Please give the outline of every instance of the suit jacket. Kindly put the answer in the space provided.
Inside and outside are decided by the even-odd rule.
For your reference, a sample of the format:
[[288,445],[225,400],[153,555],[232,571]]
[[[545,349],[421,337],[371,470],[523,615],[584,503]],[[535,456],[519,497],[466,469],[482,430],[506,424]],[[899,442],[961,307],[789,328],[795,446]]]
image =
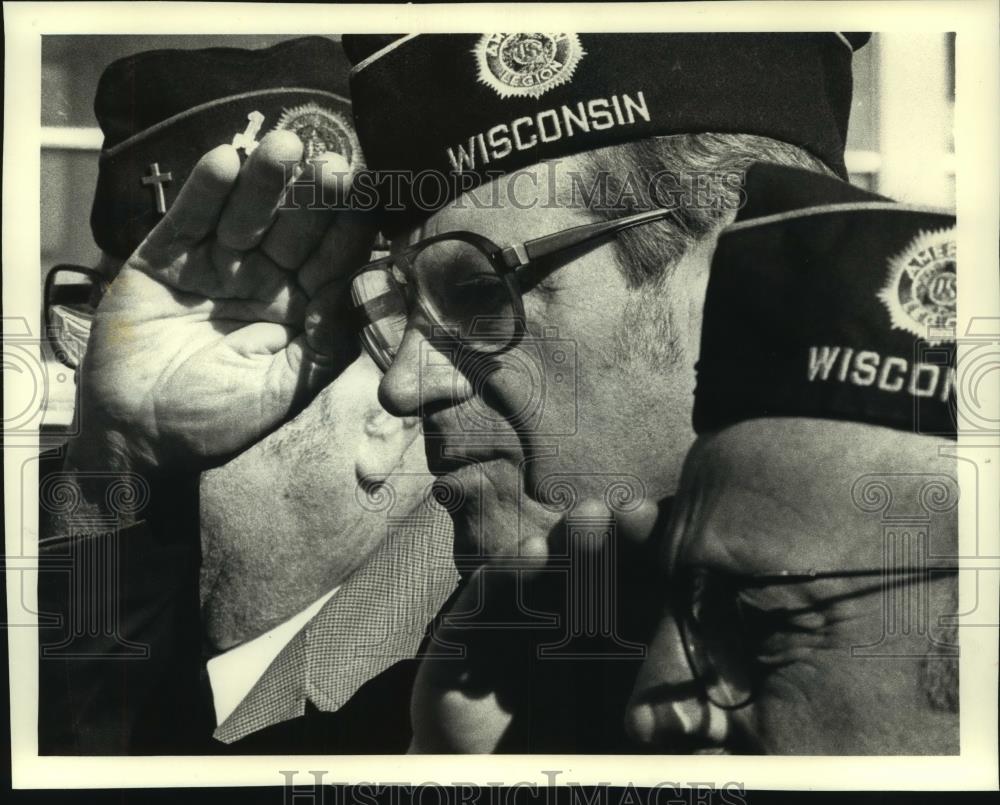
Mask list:
[[51,490],[61,471],[61,456],[44,456],[40,476],[41,570],[39,574],[40,647],[39,752],[48,755],[401,752],[409,745],[409,696],[416,667],[414,658],[425,628],[454,587],[457,578],[451,558],[451,529],[446,514],[436,506],[397,530],[286,647],[245,700],[221,727],[218,740],[212,738],[215,722],[201,634],[198,581],[200,554],[196,485],[183,482],[154,489],[146,518],[123,529],[114,521],[65,512],[53,518]]

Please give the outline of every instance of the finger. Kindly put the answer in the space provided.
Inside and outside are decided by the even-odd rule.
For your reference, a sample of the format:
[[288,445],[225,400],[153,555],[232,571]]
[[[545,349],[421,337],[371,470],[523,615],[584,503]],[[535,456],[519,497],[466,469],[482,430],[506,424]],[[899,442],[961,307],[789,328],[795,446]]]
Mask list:
[[356,344],[336,359],[318,354],[308,345],[305,334],[299,334],[280,355],[274,356],[276,370],[281,372],[285,382],[293,385],[295,389],[293,400],[296,407],[302,407],[309,403],[315,395],[340,375],[343,370],[358,356],[359,348]]
[[157,272],[156,278],[173,290],[202,297],[218,307],[212,317],[220,319],[232,317],[242,321],[251,321],[258,313],[263,321],[278,321],[296,325],[301,332],[308,300],[295,281],[294,276],[278,268],[265,256],[257,252],[241,253],[226,249],[213,240],[202,244],[189,252],[185,260],[173,260],[169,266]]
[[[490,624],[516,617],[516,586],[511,579],[501,579],[494,575],[487,582],[481,570],[473,576],[452,605],[418,669],[411,696],[411,720],[414,728],[410,753],[488,753],[497,751],[502,741],[524,742],[526,735],[512,735],[516,715],[525,716],[530,708],[532,643],[524,630],[495,630]],[[462,647],[464,656],[457,658],[441,649],[457,644]],[[450,615],[461,621],[460,625],[449,625]]]
[[332,226],[328,229],[318,247],[305,262],[298,276],[299,284],[308,295],[313,296],[330,281],[339,278],[346,278],[365,262],[371,253],[377,230],[374,216],[365,213],[345,211],[335,216]]
[[[557,528],[550,536],[551,550],[557,555],[568,555],[584,553],[598,553],[603,550],[614,531],[615,516],[601,499],[589,499],[579,502],[573,509],[571,515],[564,518],[561,528]],[[573,550],[569,551],[566,545],[559,543],[563,540],[567,540],[571,543]]]
[[261,244],[261,249],[278,265],[287,270],[297,269],[317,247],[333,220],[341,198],[344,194],[342,187],[347,181],[349,165],[343,157],[335,153],[328,153],[322,158],[307,162],[303,171],[289,189],[273,224]]
[[645,499],[635,508],[629,511],[620,512],[616,515],[617,531],[622,538],[635,545],[644,545],[650,543],[652,537],[658,533],[662,533],[666,519],[667,511],[666,506],[657,503],[649,499]]
[[237,353],[247,357],[263,355],[273,355],[286,348],[294,338],[296,334],[294,329],[277,323],[256,322],[240,327],[227,335],[225,340]]
[[660,527],[660,509],[654,501],[644,500],[629,511],[613,510],[602,498],[588,498],[580,501],[574,506],[571,514],[563,518],[559,524],[548,533],[544,551],[540,553],[542,560],[554,556],[597,556],[608,550],[627,551],[629,557],[639,557],[643,563],[654,556],[651,546],[656,542],[650,538]]
[[216,242],[212,246],[212,263],[215,267],[218,283],[216,294],[220,298],[253,300],[267,302],[280,298],[302,297],[297,303],[303,307],[307,298],[298,286],[294,275],[283,270],[259,250],[244,252],[233,251]]
[[248,159],[222,212],[217,231],[217,240],[227,248],[243,251],[256,247],[262,240],[273,222],[287,187],[300,170],[298,163],[302,153],[302,142],[293,132],[278,130],[264,137]]
[[625,713],[625,728],[631,739],[643,745],[654,745],[680,753],[725,743],[730,727],[726,713],[706,700],[690,669],[683,646],[683,641],[674,617],[668,611],[663,613],[655,634],[649,642],[646,656],[637,674]]
[[326,363],[341,361],[345,355],[353,355],[357,348],[357,335],[353,326],[346,281],[336,280],[327,284],[307,306],[305,317],[305,332],[307,344],[319,361]]
[[146,270],[154,270],[167,265],[179,254],[201,241],[216,227],[228,196],[237,180],[240,169],[239,155],[231,145],[222,145],[204,154],[192,171],[173,204],[136,253]]
[[[359,342],[346,322],[345,306],[346,296],[342,289],[331,284],[320,297],[309,302],[304,311],[305,330],[292,340],[284,352],[283,363],[275,365],[284,372],[283,382],[296,384],[296,404],[305,404],[358,357],[360,350]],[[273,315],[277,312],[273,307],[265,311]],[[261,311],[251,308],[260,315]]]

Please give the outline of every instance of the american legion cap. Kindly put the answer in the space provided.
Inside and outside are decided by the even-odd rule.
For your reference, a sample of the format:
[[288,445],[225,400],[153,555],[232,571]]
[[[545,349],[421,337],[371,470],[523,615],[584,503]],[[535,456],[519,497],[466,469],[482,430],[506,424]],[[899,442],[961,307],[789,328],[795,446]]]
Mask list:
[[956,439],[955,398],[955,343],[957,262],[954,214],[899,204],[831,178],[793,168],[759,164],[748,170],[745,187],[747,203],[720,237],[713,258],[706,295],[693,417],[695,431],[701,433],[753,418],[786,416],[848,420]]
[[361,165],[361,155],[346,96],[346,63],[341,47],[331,39],[315,36],[289,40],[265,49],[212,48],[191,50],[167,49],[144,52],[117,60],[107,67],[99,82],[93,109],[104,135],[91,222],[94,239],[102,250],[122,260],[128,257],[168,209],[201,155],[221,144],[232,144],[249,154],[264,135],[274,129],[288,129],[299,135],[305,146],[304,158],[311,159],[331,150],[341,154],[353,169]]
[[493,177],[551,158],[660,135],[707,132],[757,134],[803,147],[845,179],[844,151],[852,92],[851,56],[870,36],[852,33],[496,33],[490,34],[344,35],[344,48],[352,62],[351,92],[356,124],[369,169],[376,171],[435,171],[470,179],[469,183],[451,182],[451,187],[466,190]]

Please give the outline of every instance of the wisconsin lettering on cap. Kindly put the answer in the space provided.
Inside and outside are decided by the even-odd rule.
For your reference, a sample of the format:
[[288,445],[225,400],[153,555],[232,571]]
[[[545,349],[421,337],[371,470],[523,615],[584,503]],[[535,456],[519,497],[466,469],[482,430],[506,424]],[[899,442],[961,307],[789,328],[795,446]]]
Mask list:
[[531,33],[425,34],[396,37],[344,36],[344,48],[356,63],[351,72],[351,94],[358,134],[369,168],[377,172],[460,174],[463,181],[446,182],[457,194],[482,182],[541,161],[612,145],[664,135],[707,132],[737,132],[765,136],[805,148],[846,179],[843,155],[851,103],[851,65],[853,50],[867,42],[867,35],[827,33]]
[[473,171],[504,159],[516,151],[528,151],[546,143],[551,143],[596,131],[606,131],[618,126],[632,126],[638,121],[650,123],[651,117],[643,91],[639,90],[634,97],[626,93],[605,98],[596,98],[577,102],[574,107],[564,105],[556,109],[546,109],[530,116],[523,116],[511,121],[499,123],[485,132],[479,132],[469,137],[467,143],[446,148],[448,160],[454,172]]
[[713,260],[705,304],[694,413],[694,427],[699,433],[751,418],[786,416],[845,419],[955,439],[955,390],[954,335],[957,276],[954,217],[950,212],[908,207],[811,172],[760,164],[749,170],[745,188],[748,201],[732,226],[722,233]]

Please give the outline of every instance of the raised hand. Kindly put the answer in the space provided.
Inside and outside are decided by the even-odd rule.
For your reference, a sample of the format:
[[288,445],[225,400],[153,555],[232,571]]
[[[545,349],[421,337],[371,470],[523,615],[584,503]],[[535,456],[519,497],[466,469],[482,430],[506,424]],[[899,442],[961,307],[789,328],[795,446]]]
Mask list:
[[[281,205],[293,181],[311,180],[315,165],[288,169],[300,160],[303,146],[295,134],[280,131],[267,135],[241,168],[237,150],[225,144],[207,153],[197,164],[173,206],[125,265],[99,307],[80,377],[80,436],[70,445],[69,458],[76,466],[143,470],[194,469],[244,448],[281,423],[339,373],[358,351],[344,314],[345,274],[368,253],[374,231],[355,216],[320,207],[291,209]],[[327,163],[325,174],[332,179],[338,166]]]

